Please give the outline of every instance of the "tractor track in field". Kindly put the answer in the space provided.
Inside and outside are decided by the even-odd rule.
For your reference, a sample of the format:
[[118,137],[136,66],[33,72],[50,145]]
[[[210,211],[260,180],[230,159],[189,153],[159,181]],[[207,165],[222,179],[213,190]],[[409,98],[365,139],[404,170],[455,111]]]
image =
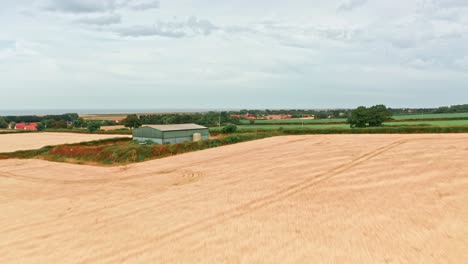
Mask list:
[[16,263],[19,259],[25,263],[169,263],[240,263],[275,262],[280,259],[283,263],[338,262],[358,263],[409,262],[439,263],[446,261],[453,263],[468,257],[466,247],[468,213],[466,208],[468,181],[466,158],[468,135],[307,135],[280,137],[243,143],[164,159],[116,167],[88,166],[33,160],[0,160],[0,210],[3,214],[0,218],[0,263]]
[[[295,184],[279,191],[258,199],[253,200],[239,206],[199,220],[193,223],[176,228],[153,238],[150,243],[139,243],[130,247],[126,252],[125,257],[119,256],[118,260],[111,258],[116,256],[114,251],[113,251],[80,261],[80,263],[92,263],[98,259],[106,259],[106,263],[114,263],[117,261],[125,261],[140,254],[148,249],[148,245],[152,246],[156,243],[167,242],[173,242],[188,237],[192,235],[206,230],[235,218],[241,217],[250,213],[268,206],[283,199],[293,196],[341,173],[351,168],[359,165],[407,142],[411,140],[400,140],[366,153],[354,159],[350,162],[339,166],[333,169]],[[125,246],[128,247],[127,243]]]
[[[47,179],[35,177],[20,176],[12,173],[9,173],[4,175],[0,175],[2,177],[26,181],[33,182],[41,183],[60,184],[100,184],[140,179],[157,175],[169,174],[177,171],[180,167],[175,167],[157,171],[138,174],[128,176],[124,177],[117,177],[96,179],[74,180],[67,180]],[[217,157],[203,160],[190,163],[184,164],[184,167],[188,167],[200,165],[212,162],[231,158],[233,156],[244,153],[244,151],[236,151]],[[287,141],[274,146],[288,145],[292,143],[296,143],[308,140],[311,140],[306,138],[307,139],[299,139]],[[271,147],[267,146],[263,146],[261,147],[253,148],[248,151],[258,151],[267,150]],[[124,166],[114,167],[115,168],[124,168],[129,165]],[[174,157],[173,155],[168,157]],[[150,160],[145,162],[150,162]]]
[[[60,184],[68,185],[69,184],[105,184],[118,183],[130,180],[135,180],[169,174],[178,172],[179,171],[184,172],[183,168],[189,168],[195,166],[222,160],[227,159],[233,156],[244,153],[242,151],[237,151],[209,159],[205,159],[201,161],[193,162],[186,164],[180,169],[175,167],[152,172],[147,172],[124,177],[118,177],[98,179],[74,180],[68,180],[48,179],[33,177],[22,176],[9,172],[5,172],[1,177],[33,183]],[[97,214],[102,210],[110,207],[109,204],[108,206],[97,208],[76,214],[70,214],[60,219],[60,222],[65,222],[73,217]],[[50,221],[39,221],[41,222],[31,223],[26,226],[19,226],[10,228],[2,231],[5,232],[17,231],[25,228],[38,227],[50,224]],[[191,201],[190,196],[182,199],[175,199],[164,204],[165,207],[182,202]],[[280,144],[276,144],[275,146],[288,145],[288,144],[302,142],[310,139],[299,139],[289,140]],[[218,187],[221,187],[226,184],[233,184],[242,181],[242,179],[234,179],[227,182],[221,182]],[[124,216],[129,215],[150,209],[151,208],[138,208],[140,209],[130,210]],[[139,199],[133,199],[126,202],[113,205],[114,206],[130,205],[138,201]],[[261,146],[263,147],[252,148],[251,151],[257,151],[268,150],[269,146]],[[18,240],[14,245],[19,245],[25,242],[25,240]],[[192,194],[195,195],[204,191],[200,191]],[[121,170],[126,166],[119,167]],[[94,191],[89,191],[86,193],[91,193]],[[84,191],[79,193],[84,194]],[[142,197],[140,200],[145,200]],[[179,184],[173,184],[177,186]]]

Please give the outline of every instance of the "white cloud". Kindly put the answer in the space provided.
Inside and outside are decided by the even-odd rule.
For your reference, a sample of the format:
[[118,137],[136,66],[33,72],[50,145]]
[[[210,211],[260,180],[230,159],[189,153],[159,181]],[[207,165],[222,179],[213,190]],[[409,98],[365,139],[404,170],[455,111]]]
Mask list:
[[50,0],[46,2],[45,1],[44,5],[47,10],[63,12],[76,13],[86,13],[101,12],[105,12],[114,10],[119,7],[122,3],[116,0],[57,0]]
[[338,10],[339,11],[350,11],[357,8],[361,7],[367,3],[367,0],[345,0],[339,5]]
[[105,12],[114,11],[118,9],[123,9],[128,8],[134,10],[145,10],[159,8],[159,1],[155,0],[45,0],[42,5],[47,10],[60,12],[73,13],[90,13]]
[[77,23],[85,24],[98,25],[108,25],[117,24],[121,23],[121,15],[117,14],[103,14],[105,15],[90,16],[82,17],[76,20]]
[[149,0],[145,1],[136,1],[128,2],[127,6],[134,10],[143,10],[159,8],[160,6],[160,5],[159,1],[152,0]]
[[[8,108],[25,94],[35,94],[26,103],[32,107],[45,107],[61,101],[39,96],[52,93],[62,98],[86,94],[88,99],[71,101],[74,106],[87,107],[91,105],[125,105],[129,107],[181,107],[196,107],[203,104],[207,107],[333,107],[385,102],[395,107],[401,105],[416,106],[421,104],[420,94],[423,89],[431,89],[424,102],[435,105],[450,104],[467,97],[468,19],[468,1],[421,0],[411,1],[373,1],[341,0],[319,1],[298,0],[293,2],[259,0],[217,1],[200,0],[195,3],[184,0],[159,1],[145,0],[18,0],[9,2],[0,9],[0,23],[4,25],[0,43],[0,91],[6,87],[16,87],[7,91],[12,99],[1,105]],[[397,96],[395,91],[404,91],[404,96]],[[255,98],[245,98],[244,94],[254,94]]]
[[168,22],[158,21],[152,26],[146,26],[136,25],[138,26],[125,27],[114,30],[122,36],[138,37],[157,36],[177,38],[186,37],[190,37],[198,35],[208,35],[213,31],[217,29],[212,23],[206,20],[195,18],[197,17],[191,17],[186,20],[180,21],[176,21]]

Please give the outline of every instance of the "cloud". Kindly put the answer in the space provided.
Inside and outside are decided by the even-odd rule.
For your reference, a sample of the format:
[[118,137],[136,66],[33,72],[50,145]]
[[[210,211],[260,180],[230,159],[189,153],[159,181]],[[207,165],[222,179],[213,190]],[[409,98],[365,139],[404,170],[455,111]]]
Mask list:
[[441,8],[464,8],[468,7],[468,1],[464,0],[433,0],[432,3],[436,6],[440,7]]
[[137,37],[154,36],[169,37],[173,38],[192,37],[198,35],[208,35],[218,28],[211,23],[207,20],[199,19],[195,17],[189,17],[186,21],[166,22],[158,21],[152,26],[142,26],[140,25],[116,29],[115,32],[122,36]]
[[157,26],[130,26],[132,27],[121,28],[115,31],[120,35],[123,36],[134,37],[157,36],[165,37],[178,38],[186,37],[186,33],[180,30],[174,30],[164,29]]
[[152,1],[133,1],[128,3],[127,5],[130,9],[137,10],[138,10],[156,9],[160,7],[160,5],[159,1],[154,1],[154,0]]
[[357,8],[361,7],[367,3],[367,0],[344,0],[340,5],[338,8],[338,11],[350,11]]
[[120,24],[121,22],[121,16],[118,14],[107,14],[105,15],[84,17],[76,20],[76,22],[81,24],[100,25],[105,25]]
[[110,12],[119,9],[128,9],[140,11],[143,10],[159,8],[159,1],[155,0],[46,0],[44,7],[46,10],[59,12],[72,13],[87,13]]
[[50,0],[46,3],[45,7],[47,10],[54,11],[72,13],[84,13],[105,12],[115,10],[119,4],[117,0],[57,0]]

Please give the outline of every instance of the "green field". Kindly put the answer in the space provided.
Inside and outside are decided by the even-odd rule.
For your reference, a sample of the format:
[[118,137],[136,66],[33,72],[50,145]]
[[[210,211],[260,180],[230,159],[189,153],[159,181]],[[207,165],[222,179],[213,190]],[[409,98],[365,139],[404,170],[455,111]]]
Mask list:
[[[347,119],[343,118],[336,118],[334,119],[319,119],[315,120],[311,119],[293,119],[273,120],[255,120],[255,124],[303,124],[301,123],[308,124],[312,124],[319,123],[317,124],[324,123],[335,123],[346,122]],[[241,124],[249,125],[251,121],[247,120],[241,120]]]
[[[244,131],[267,130],[276,130],[280,128],[289,129],[298,129],[302,128],[309,129],[350,129],[350,126],[347,124],[320,124],[314,125],[308,124],[303,126],[298,124],[291,123],[291,125],[277,125],[273,124],[269,125],[238,125],[238,131]],[[398,126],[433,126],[440,127],[455,126],[459,126],[468,125],[468,120],[443,120],[441,121],[418,121],[396,122],[389,122],[384,124],[385,126],[389,126],[393,127]],[[221,130],[218,128],[210,128],[210,132],[218,132]]]
[[[309,119],[295,119],[273,120],[255,120],[255,124],[261,125],[274,124],[314,124],[337,123],[341,123],[346,122],[346,118],[334,118],[332,119],[319,119],[315,120]],[[445,119],[468,118],[468,113],[451,113],[447,114],[418,114],[410,115],[412,114],[404,115],[397,115],[393,116],[393,119],[398,120],[406,120],[429,119]],[[247,120],[241,120],[241,125],[249,125],[251,121]]]
[[468,120],[441,120],[439,121],[413,121],[397,122],[393,122],[385,123],[386,126],[393,126],[410,125],[412,126],[417,125],[421,125],[440,126],[451,126],[468,125]]
[[424,114],[404,115],[397,115],[392,117],[396,120],[402,120],[421,119],[445,119],[464,118],[468,118],[468,113],[448,113],[443,114]]

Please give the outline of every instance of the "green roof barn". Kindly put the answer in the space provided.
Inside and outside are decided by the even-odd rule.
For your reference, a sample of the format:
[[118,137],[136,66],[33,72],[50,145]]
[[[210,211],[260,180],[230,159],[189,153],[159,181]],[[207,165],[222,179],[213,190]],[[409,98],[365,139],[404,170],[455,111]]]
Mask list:
[[139,141],[152,141],[156,143],[163,144],[172,144],[186,142],[186,141],[190,142],[202,140],[207,140],[209,137],[209,132],[207,127],[202,126],[194,124],[178,124],[174,125],[146,125],[139,128],[133,130],[133,139]]

